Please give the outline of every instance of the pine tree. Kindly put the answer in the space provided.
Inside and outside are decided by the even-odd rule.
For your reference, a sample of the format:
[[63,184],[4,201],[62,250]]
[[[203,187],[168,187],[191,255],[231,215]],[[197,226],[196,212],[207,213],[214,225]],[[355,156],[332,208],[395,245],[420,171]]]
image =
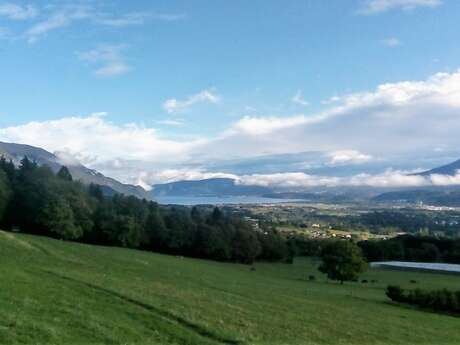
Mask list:
[[73,181],[73,180],[72,176],[70,172],[66,166],[62,166],[56,175],[60,178],[66,181]]

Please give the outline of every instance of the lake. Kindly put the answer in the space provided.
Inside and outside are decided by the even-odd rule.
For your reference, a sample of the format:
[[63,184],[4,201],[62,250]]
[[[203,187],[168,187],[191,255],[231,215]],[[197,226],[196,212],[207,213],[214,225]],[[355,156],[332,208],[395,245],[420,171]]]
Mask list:
[[282,199],[268,198],[253,196],[217,196],[199,197],[177,196],[178,197],[171,196],[166,197],[155,197],[155,201],[161,204],[191,205],[198,205],[209,204],[214,205],[237,204],[275,204],[295,202],[299,202],[302,200],[290,199]]

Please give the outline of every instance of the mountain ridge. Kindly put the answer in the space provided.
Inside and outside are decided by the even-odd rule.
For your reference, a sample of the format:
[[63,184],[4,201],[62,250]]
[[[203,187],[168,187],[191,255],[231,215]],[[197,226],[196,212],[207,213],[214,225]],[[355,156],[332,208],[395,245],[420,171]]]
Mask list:
[[210,178],[212,179],[192,180],[186,180],[153,185],[150,193],[153,198],[161,196],[230,196],[243,195],[247,196],[262,195],[272,191],[270,188],[258,186],[252,186],[238,185],[234,179],[228,178]]
[[141,187],[122,183],[110,177],[108,177],[92,169],[90,169],[81,164],[62,164],[59,158],[54,154],[41,148],[25,144],[0,142],[0,156],[3,156],[7,159],[11,159],[16,165],[19,164],[20,160],[26,156],[40,165],[46,165],[55,172],[56,172],[64,165],[68,168],[73,178],[85,184],[89,184],[93,183],[111,189],[116,193],[135,196],[139,198],[149,198],[149,194]]
[[460,170],[460,159],[451,163],[422,172],[414,175],[417,175],[426,176],[434,174],[446,175],[450,175],[452,176],[456,175],[458,170]]

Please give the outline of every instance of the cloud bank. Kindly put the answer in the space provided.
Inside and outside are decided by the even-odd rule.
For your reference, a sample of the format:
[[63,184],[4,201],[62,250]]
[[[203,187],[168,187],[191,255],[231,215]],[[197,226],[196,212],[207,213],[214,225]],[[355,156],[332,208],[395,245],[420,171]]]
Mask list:
[[[242,159],[272,154],[294,153],[312,151],[323,152],[330,166],[362,164],[390,156],[399,155],[407,157],[422,153],[432,157],[442,154],[439,150],[460,152],[460,70],[452,73],[438,73],[422,81],[404,81],[379,85],[374,90],[337,96],[330,100],[324,110],[316,113],[285,116],[244,116],[229,124],[227,128],[214,136],[179,140],[175,138],[163,136],[157,128],[135,124],[113,124],[102,114],[66,117],[57,120],[28,123],[0,129],[0,140],[4,141],[25,143],[45,148],[50,151],[67,151],[79,159],[84,164],[127,182],[136,182],[142,174],[144,183],[162,182],[169,179],[161,171],[181,170],[186,166],[197,178],[196,170],[202,174],[225,174],[225,172],[197,169],[202,162],[236,158]],[[374,175],[355,175],[345,178],[333,178],[306,174],[302,171],[284,175],[238,175],[239,182],[252,181],[256,183],[281,183],[305,185],[357,185],[394,186],[405,185],[412,186],[457,184],[458,177],[439,176],[423,177],[406,176],[404,172],[392,171]],[[199,102],[217,103],[221,98],[208,90],[186,98],[169,102],[167,107],[173,112],[180,111]],[[90,53],[85,57],[89,60],[99,61],[99,53]],[[170,125],[179,123],[166,122]]]
[[306,189],[320,187],[365,187],[388,188],[411,187],[444,186],[460,185],[460,172],[453,176],[436,174],[425,176],[408,174],[408,172],[388,170],[380,174],[358,174],[345,177],[323,176],[306,174],[301,172],[283,173],[239,175],[220,172],[209,172],[202,170],[178,169],[167,169],[151,173],[143,173],[139,176],[138,183],[143,186],[150,186],[157,183],[166,183],[187,180],[200,180],[212,178],[229,178],[235,180],[235,184],[287,189]]

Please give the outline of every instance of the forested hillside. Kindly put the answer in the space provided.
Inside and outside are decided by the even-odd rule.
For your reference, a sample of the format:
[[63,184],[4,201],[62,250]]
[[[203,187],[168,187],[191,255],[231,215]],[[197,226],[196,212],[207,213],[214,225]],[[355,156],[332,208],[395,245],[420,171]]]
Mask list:
[[73,181],[68,169],[64,167],[55,175],[49,167],[39,165],[25,157],[17,169],[13,163],[4,158],[0,159],[0,225],[4,229],[49,236],[61,239],[97,244],[111,245],[155,251],[172,254],[246,263],[252,263],[255,259],[274,260],[292,259],[294,252],[293,247],[272,229],[256,230],[249,224],[240,219],[226,215],[216,208],[211,212],[183,207],[161,207],[154,202],[117,194],[113,196],[104,196],[99,186],[95,185],[85,186],[78,182]]

